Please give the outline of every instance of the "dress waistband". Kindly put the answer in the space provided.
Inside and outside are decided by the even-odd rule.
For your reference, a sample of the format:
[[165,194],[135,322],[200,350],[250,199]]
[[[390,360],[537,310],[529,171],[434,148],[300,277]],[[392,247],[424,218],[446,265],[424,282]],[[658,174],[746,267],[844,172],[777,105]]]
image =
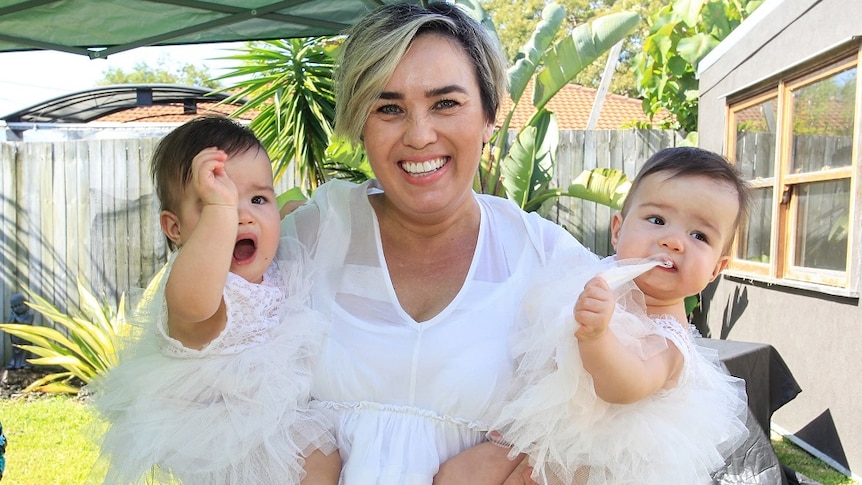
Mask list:
[[352,402],[340,401],[314,400],[309,403],[310,408],[343,412],[341,411],[356,412],[368,410],[397,414],[409,415],[436,420],[437,421],[471,429],[485,430],[489,429],[490,423],[479,421],[466,419],[444,414],[440,414],[430,410],[413,406],[403,405],[387,404],[369,401],[356,401]]

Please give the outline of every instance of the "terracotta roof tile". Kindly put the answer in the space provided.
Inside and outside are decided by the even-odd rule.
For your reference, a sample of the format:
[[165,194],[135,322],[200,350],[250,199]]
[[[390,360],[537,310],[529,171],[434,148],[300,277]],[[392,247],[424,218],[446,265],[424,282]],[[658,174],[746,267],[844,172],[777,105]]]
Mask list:
[[[568,84],[562,89],[548,102],[547,109],[555,114],[559,129],[585,129],[590,115],[597,90],[580,85]],[[601,129],[619,129],[630,125],[632,121],[645,122],[650,120],[643,111],[641,100],[609,93],[605,99],[596,128]],[[520,129],[535,112],[531,102],[533,83],[532,79],[526,89],[524,94],[515,111],[510,125],[510,129]],[[501,107],[501,113],[506,114],[511,109],[512,103],[508,96]],[[665,110],[656,117],[655,121],[665,119],[669,114]]]

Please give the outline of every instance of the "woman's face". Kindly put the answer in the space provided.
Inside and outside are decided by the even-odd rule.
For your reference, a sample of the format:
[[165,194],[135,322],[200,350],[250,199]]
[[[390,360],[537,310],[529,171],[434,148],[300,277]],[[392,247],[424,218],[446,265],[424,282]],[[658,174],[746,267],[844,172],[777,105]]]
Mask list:
[[373,170],[385,191],[385,197],[401,211],[412,213],[418,218],[451,213],[468,202],[472,203],[472,183],[477,170],[483,144],[489,140],[493,132],[493,122],[485,119],[474,67],[460,45],[446,37],[434,34],[424,34],[414,39],[371,111],[363,130],[363,142]]

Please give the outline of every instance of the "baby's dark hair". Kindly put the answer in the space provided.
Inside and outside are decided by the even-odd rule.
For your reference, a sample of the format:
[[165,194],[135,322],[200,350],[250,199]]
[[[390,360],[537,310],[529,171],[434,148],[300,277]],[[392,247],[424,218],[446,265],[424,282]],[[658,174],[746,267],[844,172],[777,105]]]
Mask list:
[[[635,178],[621,209],[622,216],[626,215],[642,180],[649,176],[661,173],[667,174],[670,178],[694,176],[704,177],[714,181],[726,184],[735,189],[739,204],[739,210],[733,226],[734,232],[748,215],[751,202],[751,196],[747,182],[742,178],[738,170],[722,156],[711,151],[694,147],[674,147],[664,149],[656,153],[647,160]],[[728,245],[724,252],[731,250]]]
[[192,160],[202,150],[209,147],[216,147],[231,156],[241,153],[253,148],[264,149],[251,129],[223,116],[209,115],[193,119],[173,130],[160,141],[155,150],[151,164],[151,172],[160,204],[160,210],[175,211],[185,188],[192,179]]

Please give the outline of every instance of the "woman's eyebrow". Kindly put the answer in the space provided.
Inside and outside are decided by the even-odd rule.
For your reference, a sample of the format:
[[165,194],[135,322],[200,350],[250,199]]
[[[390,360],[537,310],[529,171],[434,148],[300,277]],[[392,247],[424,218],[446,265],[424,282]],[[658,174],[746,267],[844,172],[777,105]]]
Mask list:
[[463,87],[459,85],[448,85],[443,87],[435,88],[426,91],[425,96],[430,98],[431,97],[435,97],[455,92],[467,94],[467,90]]
[[[456,84],[454,85],[449,85],[430,89],[425,92],[425,97],[430,98],[436,97],[455,92],[467,94],[467,90],[461,86]],[[384,91],[379,94],[378,99],[385,100],[400,100],[404,99],[404,95],[402,93],[393,91]]]

